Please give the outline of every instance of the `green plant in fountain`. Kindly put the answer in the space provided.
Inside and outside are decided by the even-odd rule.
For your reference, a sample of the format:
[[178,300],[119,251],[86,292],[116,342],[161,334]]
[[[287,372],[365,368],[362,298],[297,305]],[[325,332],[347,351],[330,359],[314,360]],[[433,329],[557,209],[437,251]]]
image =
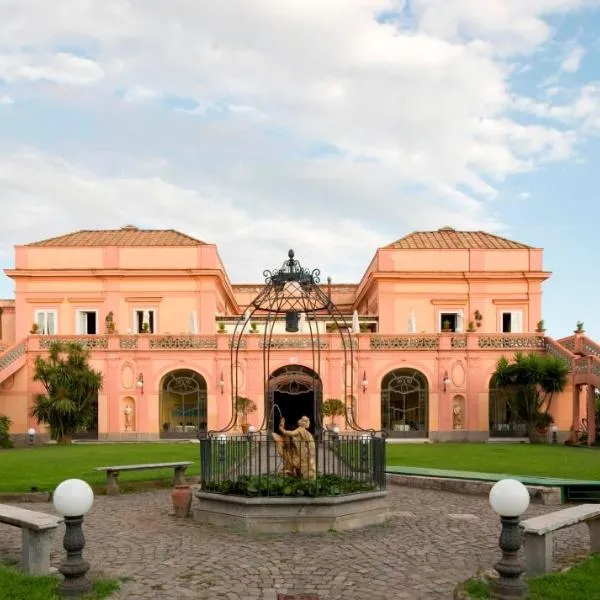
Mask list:
[[45,390],[45,394],[37,394],[34,400],[34,406],[31,413],[38,421],[50,425],[51,437],[61,444],[69,444],[73,434],[87,427],[92,419],[94,401],[102,385],[102,374],[90,367],[88,363],[90,352],[78,343],[52,342],[49,348],[49,354],[47,359],[37,356],[35,362],[34,381],[41,382]]
[[553,397],[557,393],[564,391],[568,380],[569,367],[563,359],[550,355],[528,354],[518,352],[512,362],[503,356],[499,360],[493,375],[497,387],[505,391],[512,411],[527,425],[527,433],[531,443],[541,443],[540,431],[549,426],[553,421],[549,411]]
[[354,480],[353,478],[330,475],[317,475],[316,479],[309,479],[287,476],[242,476],[235,480],[230,480],[207,482],[204,486],[205,491],[230,495],[265,497],[316,497],[335,496],[375,490],[372,484]]
[[10,438],[9,433],[10,427],[12,423],[11,419],[8,416],[2,415],[0,417],[0,448],[13,448],[14,444]]
[[334,422],[336,416],[343,416],[345,413],[345,406],[343,402],[339,399],[335,398],[329,398],[331,399],[324,400],[321,405],[321,409],[322,415],[326,417],[330,417],[330,425],[333,426]]

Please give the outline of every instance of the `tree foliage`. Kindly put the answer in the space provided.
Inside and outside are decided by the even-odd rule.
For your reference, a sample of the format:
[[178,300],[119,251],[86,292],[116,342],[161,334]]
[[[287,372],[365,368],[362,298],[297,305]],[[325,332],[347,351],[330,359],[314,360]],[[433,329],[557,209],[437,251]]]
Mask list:
[[540,437],[536,429],[552,422],[549,412],[554,394],[564,391],[568,381],[569,368],[566,362],[559,358],[551,355],[525,354],[519,351],[511,362],[504,356],[499,359],[493,376],[497,387],[505,391],[507,395],[507,400],[514,414],[527,424],[528,435],[531,442],[540,442]]
[[98,392],[102,386],[102,374],[90,367],[88,363],[90,352],[78,343],[53,342],[49,348],[48,359],[37,355],[35,363],[34,381],[41,382],[46,392],[35,396],[32,414],[38,421],[50,425],[51,437],[61,443],[69,443],[73,434],[87,427],[92,420],[95,400]]
[[339,399],[335,398],[330,398],[322,402],[321,409],[323,416],[327,416],[331,417],[331,421],[333,422],[334,417],[344,415],[345,411],[345,406],[343,402]]
[[14,444],[10,438],[9,432],[12,422],[9,417],[4,415],[0,415],[0,448],[13,448]]

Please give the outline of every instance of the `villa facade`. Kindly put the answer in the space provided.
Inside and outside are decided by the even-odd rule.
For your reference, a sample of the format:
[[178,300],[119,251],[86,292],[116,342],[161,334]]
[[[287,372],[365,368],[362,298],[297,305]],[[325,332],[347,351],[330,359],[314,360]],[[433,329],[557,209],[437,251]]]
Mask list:
[[[266,394],[263,370],[264,324],[260,317],[250,322],[232,370],[232,332],[263,283],[232,284],[215,246],[171,230],[143,230],[128,226],[118,230],[83,231],[15,247],[15,267],[4,272],[15,282],[15,300],[0,301],[0,413],[12,418],[11,434],[24,437],[29,427],[44,431],[30,416],[34,397],[42,388],[32,380],[34,360],[54,340],[76,340],[91,350],[91,365],[103,373],[104,383],[97,400],[96,418],[84,436],[106,439],[150,439],[197,436],[200,431],[223,429],[232,419],[232,372],[236,372],[239,393],[253,400],[259,408],[247,418],[257,429],[263,421]],[[353,386],[349,390],[341,374],[347,369],[339,333],[325,315],[317,316],[296,333],[286,331],[285,320],[277,324],[270,346],[270,370],[275,382],[312,370],[307,330],[318,331],[322,356],[317,374],[323,398],[341,398],[354,405],[354,416],[360,428],[386,429],[392,438],[428,438],[434,440],[485,440],[491,437],[518,436],[524,433],[495,389],[492,377],[498,358],[519,352],[550,352],[564,358],[572,368],[569,388],[553,400],[551,411],[563,437],[587,415],[600,381],[600,347],[580,333],[555,342],[543,332],[542,285],[551,275],[543,267],[543,250],[487,233],[443,230],[412,233],[376,251],[359,283],[322,285],[349,324],[354,321]],[[292,407],[295,398],[283,390],[280,405]],[[344,416],[335,418],[340,429],[345,428]],[[285,258],[273,256],[274,267]]]

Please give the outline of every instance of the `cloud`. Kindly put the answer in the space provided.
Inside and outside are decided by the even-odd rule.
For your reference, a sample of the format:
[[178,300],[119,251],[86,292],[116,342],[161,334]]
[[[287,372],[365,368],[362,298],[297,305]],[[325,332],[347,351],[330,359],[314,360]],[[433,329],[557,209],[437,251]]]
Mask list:
[[322,250],[332,264],[343,270],[347,257],[362,262],[378,243],[390,241],[411,229],[443,226],[497,229],[502,227],[490,201],[498,197],[504,178],[572,157],[582,137],[581,128],[597,119],[595,89],[587,88],[565,105],[544,105],[535,98],[514,97],[511,79],[516,71],[533,78],[533,54],[553,38],[547,17],[593,6],[592,0],[413,0],[409,3],[398,0],[228,0],[196,3],[185,0],[104,0],[96,3],[62,0],[59,8],[42,0],[4,0],[0,42],[0,77],[7,82],[5,93],[18,102],[21,94],[37,101],[19,117],[43,130],[45,110],[62,120],[61,134],[38,145],[30,136],[24,151],[13,137],[0,148],[0,205],[27,208],[0,226],[6,244],[79,227],[118,226],[131,221],[146,226],[172,226],[220,242],[223,254],[247,266],[291,240]]
[[38,55],[21,53],[0,55],[0,77],[8,83],[13,83],[23,81],[37,81],[71,85],[89,85],[95,83],[103,77],[103,72],[97,63],[91,60],[65,53],[58,52],[53,54]]
[[570,51],[561,64],[561,71],[571,73],[578,71],[582,60],[585,55],[585,50],[582,46],[576,45]]
[[7,95],[1,95],[0,98],[0,105],[9,105],[14,104],[14,99]]

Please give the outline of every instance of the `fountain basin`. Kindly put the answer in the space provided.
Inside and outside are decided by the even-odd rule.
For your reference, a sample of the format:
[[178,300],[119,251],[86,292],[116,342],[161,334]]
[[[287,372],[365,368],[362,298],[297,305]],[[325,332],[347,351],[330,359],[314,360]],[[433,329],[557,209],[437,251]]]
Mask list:
[[362,492],[338,496],[318,497],[246,497],[213,493],[199,490],[195,494],[198,501],[193,509],[193,517],[196,521],[217,526],[233,528],[250,533],[275,534],[290,533],[321,533],[333,530],[340,531],[347,531],[384,523],[389,519],[390,514],[385,491]]

